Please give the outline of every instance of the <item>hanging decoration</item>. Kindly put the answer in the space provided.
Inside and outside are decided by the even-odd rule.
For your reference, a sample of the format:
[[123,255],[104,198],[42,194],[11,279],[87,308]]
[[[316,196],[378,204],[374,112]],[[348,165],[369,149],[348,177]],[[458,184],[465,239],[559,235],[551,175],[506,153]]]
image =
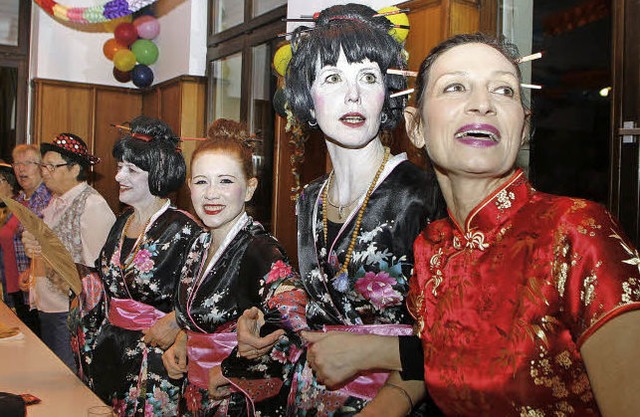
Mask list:
[[113,0],[107,1],[100,5],[85,7],[70,7],[62,5],[52,0],[34,0],[45,12],[61,20],[66,21],[85,24],[106,22],[118,18],[130,15],[147,6],[156,2],[158,0]]
[[151,7],[136,13],[137,17],[133,19],[121,20],[117,26],[109,25],[109,28],[105,23],[105,28],[111,29],[114,37],[107,40],[103,46],[103,52],[106,58],[113,62],[114,66],[112,72],[114,79],[121,83],[133,82],[136,87],[143,88],[150,86],[154,79],[154,73],[150,67],[159,59],[159,49],[153,40],[160,34],[160,23],[152,14]]

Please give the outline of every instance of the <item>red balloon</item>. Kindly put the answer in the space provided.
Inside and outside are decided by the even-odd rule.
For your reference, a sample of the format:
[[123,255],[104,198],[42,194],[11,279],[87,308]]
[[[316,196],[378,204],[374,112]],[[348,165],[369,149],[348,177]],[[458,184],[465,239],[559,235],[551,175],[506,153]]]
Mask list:
[[131,78],[131,71],[126,71],[126,72],[118,70],[115,66],[113,69],[113,75],[116,80],[122,83],[130,82]]
[[138,35],[137,31],[135,27],[132,23],[120,23],[116,28],[114,32],[114,36],[117,41],[122,44],[126,46],[131,44],[138,39]]
[[127,47],[119,42],[115,39],[111,38],[104,43],[103,48],[103,52],[104,54],[109,60],[113,60],[113,58],[115,54],[118,50],[127,48]]

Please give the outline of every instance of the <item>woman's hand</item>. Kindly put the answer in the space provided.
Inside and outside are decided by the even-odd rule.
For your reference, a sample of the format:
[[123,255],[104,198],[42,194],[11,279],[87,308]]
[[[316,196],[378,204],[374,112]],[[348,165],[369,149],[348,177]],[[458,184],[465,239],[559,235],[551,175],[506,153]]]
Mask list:
[[242,315],[238,320],[237,325],[238,351],[239,356],[249,359],[255,359],[269,352],[281,336],[284,335],[284,330],[277,330],[264,337],[260,337],[260,330],[264,323],[264,314],[256,306],[244,311]]
[[227,397],[231,394],[230,385],[229,381],[223,376],[222,371],[220,365],[214,367],[209,370],[209,381],[208,388],[210,396],[217,400],[223,399]]
[[424,385],[424,381],[403,381],[397,372],[392,372],[387,381],[378,392],[374,398],[356,415],[359,417],[391,417],[395,416],[400,417],[408,415],[416,405],[422,402],[426,393],[426,389]]
[[187,339],[186,334],[181,330],[176,338],[175,343],[164,352],[162,356],[162,360],[170,378],[175,379],[181,378],[187,371],[187,356],[186,345]]
[[41,256],[41,246],[32,234],[28,231],[24,230],[22,234],[22,241],[25,251],[26,255],[30,258]]
[[28,292],[30,289],[30,281],[31,279],[30,274],[30,270],[28,269],[19,274],[19,280],[18,284],[21,291]]
[[151,346],[156,346],[162,349],[166,349],[173,344],[180,329],[180,328],[177,324],[175,317],[175,311],[173,311],[160,319],[148,329],[142,331],[144,335],[144,342]]
[[397,337],[370,335],[362,335],[339,331],[317,332],[304,331],[301,335],[310,345],[307,349],[307,360],[310,366],[314,371],[319,382],[331,388],[340,385],[359,373],[366,370],[373,369],[401,370],[401,365]]

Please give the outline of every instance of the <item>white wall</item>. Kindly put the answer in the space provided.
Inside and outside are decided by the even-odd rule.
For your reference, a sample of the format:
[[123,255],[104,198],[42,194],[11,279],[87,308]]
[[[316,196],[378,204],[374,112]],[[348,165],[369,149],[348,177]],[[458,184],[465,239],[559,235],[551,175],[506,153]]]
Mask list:
[[[124,84],[117,82],[112,75],[113,63],[103,55],[102,46],[113,34],[106,31],[103,24],[80,25],[61,21],[50,16],[34,3],[32,15],[31,68],[30,77],[107,85],[135,87],[131,82]],[[207,21],[206,0],[159,0],[156,4],[156,15],[160,22],[160,35],[154,40],[159,47],[159,60],[151,67],[154,72],[154,84],[181,75],[204,75],[206,63],[206,27]],[[75,7],[92,6],[97,3],[93,0],[63,0],[62,4]]]

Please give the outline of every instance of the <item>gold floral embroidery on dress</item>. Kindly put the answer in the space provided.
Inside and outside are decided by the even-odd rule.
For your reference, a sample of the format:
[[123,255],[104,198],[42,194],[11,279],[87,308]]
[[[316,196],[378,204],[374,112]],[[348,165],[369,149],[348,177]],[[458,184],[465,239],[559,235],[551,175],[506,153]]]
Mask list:
[[515,195],[513,192],[509,192],[505,188],[496,195],[496,203],[495,201],[496,206],[499,210],[503,210],[511,207],[512,206],[511,202],[515,200]]
[[478,249],[483,251],[489,247],[489,243],[485,243],[485,235],[480,231],[468,231],[464,236],[465,241],[464,246],[458,237],[454,235],[453,242],[453,246],[456,250],[460,250],[464,248],[473,250],[474,249]]
[[[585,307],[589,306],[592,303],[596,296],[596,287],[598,278],[595,272],[592,269],[591,274],[584,278],[583,287],[580,293],[580,298],[582,302]],[[596,268],[602,265],[602,261],[600,261],[596,264]]]
[[637,249],[634,249],[626,244],[622,238],[622,237],[617,234],[612,228],[613,235],[608,236],[612,238],[618,239],[620,244],[623,248],[627,254],[631,256],[631,258],[623,261],[624,263],[637,266],[639,274],[640,272],[640,255]]
[[520,407],[520,417],[546,417],[546,415],[543,410],[535,409],[532,408],[528,406],[524,406],[526,407]]
[[443,252],[442,248],[439,248],[438,252],[433,255],[430,260],[430,270],[434,272],[430,280],[425,283],[425,290],[431,282],[433,286],[431,290],[434,296],[437,296],[437,290],[438,286],[442,283],[443,277],[442,270],[441,272]]
[[634,302],[640,301],[640,280],[632,277],[625,281],[622,285],[623,293],[621,298],[622,304],[628,304]]
[[593,237],[597,234],[593,231],[603,228],[600,224],[597,224],[595,219],[590,217],[583,219],[577,227],[577,231],[583,235],[587,235]]
[[565,292],[568,275],[571,266],[567,260],[567,256],[570,250],[570,245],[564,236],[563,236],[560,242],[554,245],[554,251],[553,256],[554,260],[553,267],[553,275],[555,278],[555,285],[560,297],[563,297]]

